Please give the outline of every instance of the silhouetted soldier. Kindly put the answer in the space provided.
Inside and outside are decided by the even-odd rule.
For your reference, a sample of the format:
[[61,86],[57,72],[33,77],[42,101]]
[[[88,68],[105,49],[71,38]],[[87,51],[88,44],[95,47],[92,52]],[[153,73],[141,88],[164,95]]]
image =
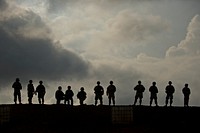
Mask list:
[[74,94],[72,90],[71,91],[71,86],[66,87],[68,88],[65,93],[65,99],[64,104],[68,103],[66,104],[70,105],[73,105],[73,98]]
[[79,100],[80,105],[83,105],[84,100],[88,97],[85,95],[87,95],[85,91],[84,92],[84,87],[81,87],[79,92],[77,93],[77,97]]
[[35,90],[33,85],[33,81],[31,80],[29,80],[29,85],[28,83],[27,88],[28,100],[29,104],[32,104],[32,100]]
[[138,81],[138,85],[135,86],[134,89],[136,92],[134,103],[133,105],[136,105],[137,101],[138,97],[139,99],[139,105],[143,104],[142,103],[143,93],[145,91],[145,87],[141,84],[141,81]]
[[95,107],[97,104],[99,99],[100,102],[100,105],[103,105],[103,97],[102,97],[104,93],[104,88],[100,85],[100,81],[97,81],[97,87],[96,85],[94,89],[95,97]]
[[64,94],[62,90],[62,88],[63,87],[59,86],[57,91],[55,92],[56,104],[60,104],[61,100],[65,99],[64,98]]
[[113,86],[113,81],[110,81],[110,84],[107,88],[106,94],[107,94],[109,101],[109,105],[111,105],[111,100],[113,103],[114,106],[115,104],[115,96],[116,88],[114,84]]
[[158,88],[156,86],[156,82],[154,82],[153,81],[152,86],[151,85],[149,89],[150,93],[150,107],[152,104],[153,99],[154,101],[156,106],[158,106],[157,99]]
[[16,105],[17,103],[17,97],[18,99],[19,104],[21,104],[21,92],[22,86],[20,82],[19,83],[20,79],[18,78],[15,79],[17,80],[13,83],[12,88],[14,88],[14,101]]
[[39,104],[44,104],[44,98],[46,91],[46,90],[43,84],[43,81],[39,81],[39,84],[36,89],[36,93],[38,93],[38,100]]
[[189,101],[189,97],[191,93],[190,88],[188,88],[188,84],[185,84],[185,86],[182,90],[182,92],[184,95],[184,107],[188,107]]
[[166,97],[165,106],[169,105],[168,104],[168,100],[170,100],[170,106],[172,106],[173,100],[173,95],[175,91],[175,90],[174,86],[173,86],[171,81],[168,82],[169,85],[166,86],[165,91],[167,95]]

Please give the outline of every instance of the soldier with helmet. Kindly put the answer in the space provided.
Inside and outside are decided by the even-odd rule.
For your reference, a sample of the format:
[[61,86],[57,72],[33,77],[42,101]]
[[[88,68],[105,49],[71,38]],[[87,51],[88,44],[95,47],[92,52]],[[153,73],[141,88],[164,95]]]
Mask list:
[[15,79],[17,80],[13,83],[12,88],[14,88],[14,101],[16,105],[17,103],[17,98],[20,105],[21,103],[21,92],[22,86],[20,82],[20,79],[18,78]]
[[27,91],[28,95],[27,93],[28,97],[28,103],[31,104],[32,104],[32,100],[35,90],[33,85],[33,81],[31,80],[29,80],[29,84],[27,86]]
[[173,87],[171,80],[170,82],[169,80],[167,87],[166,85],[165,91],[167,95],[166,96],[165,106],[169,105],[168,104],[168,101],[170,101],[170,106],[172,106],[173,100],[173,95],[175,91],[174,85]]
[[65,99],[64,98],[64,94],[62,90],[62,88],[63,87],[59,86],[57,91],[55,92],[56,104],[60,104],[61,100]]
[[188,107],[189,105],[188,106],[189,102],[189,97],[191,93],[190,88],[189,88],[187,83],[186,82],[184,89],[183,87],[182,92],[184,96],[184,107]]
[[71,86],[67,86],[67,90],[65,92],[65,97],[64,104],[70,105],[73,106],[73,98],[74,94],[71,88]]
[[135,86],[134,89],[136,92],[134,103],[133,105],[135,106],[137,102],[137,101],[139,97],[139,105],[143,104],[142,103],[143,93],[145,91],[145,87],[141,84],[141,81],[138,81],[138,85]]
[[84,87],[81,87],[79,92],[77,93],[77,97],[79,100],[80,105],[83,105],[84,100],[88,97],[85,95],[87,95],[85,91],[84,92]]
[[157,89],[156,82],[154,82],[153,81],[152,86],[151,85],[149,89],[150,95],[150,106],[152,105],[153,99],[154,101],[156,106],[158,106],[157,99],[158,87]]
[[38,92],[38,100],[39,104],[44,104],[44,98],[46,91],[46,90],[43,84],[43,81],[39,81],[39,84],[36,89],[36,95]]
[[97,81],[97,84],[94,89],[95,97],[95,107],[97,104],[99,99],[100,102],[100,105],[103,105],[103,97],[102,97],[104,93],[104,88],[100,85],[100,81]]
[[111,100],[114,106],[115,104],[115,96],[116,88],[114,84],[113,86],[113,81],[110,81],[110,84],[107,88],[106,94],[107,94],[109,101],[109,107],[111,104]]

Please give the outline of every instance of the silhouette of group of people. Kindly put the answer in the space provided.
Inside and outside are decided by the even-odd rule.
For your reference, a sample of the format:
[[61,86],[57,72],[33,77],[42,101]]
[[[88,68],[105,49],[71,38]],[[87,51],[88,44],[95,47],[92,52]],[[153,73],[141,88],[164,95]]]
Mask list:
[[[29,104],[32,104],[32,99],[34,94],[37,95],[38,95],[38,100],[39,104],[44,104],[44,98],[46,91],[46,90],[43,84],[43,81],[39,81],[39,85],[36,88],[36,90],[33,85],[33,81],[31,80],[29,80],[29,84],[27,86],[27,90],[28,100]],[[22,86],[20,82],[20,79],[18,78],[17,77],[14,83],[13,82],[12,88],[14,88],[14,103],[17,104],[17,98],[20,105],[21,103],[22,105],[21,101],[21,94]]]
[[[71,86],[68,86],[68,88],[65,93],[65,95],[63,91],[62,92],[62,88],[63,87],[59,86],[57,91],[55,93],[55,97],[57,101],[57,102],[55,103],[60,104],[61,99],[62,100],[64,100],[64,104],[73,105],[73,98],[74,94],[72,90],[71,91]],[[95,106],[97,106],[98,102],[98,100],[100,104],[98,105],[103,105],[103,101],[104,89],[100,84],[100,81],[97,81],[97,85],[94,87],[95,101]],[[107,88],[106,94],[107,94],[109,102],[109,104],[110,106],[112,101],[113,105],[115,105],[115,96],[116,88],[113,84],[113,81],[110,81],[110,85]],[[83,105],[84,104],[84,100],[87,98],[87,94],[84,90],[84,87],[81,87],[79,92],[77,93],[77,97],[79,100],[80,105]]]
[[[172,107],[173,99],[173,95],[175,91],[175,89],[173,85],[172,86],[172,81],[169,81],[168,84],[165,89],[166,96],[165,101],[165,106],[168,106],[168,102],[170,107],[171,105]],[[139,100],[139,105],[143,104],[142,103],[143,95],[144,90],[145,92],[145,88],[141,83],[141,81],[138,81],[138,85],[135,86],[134,89],[136,91],[134,103],[133,105],[135,106],[137,102],[138,98]],[[152,82],[152,84],[149,89],[150,95],[150,106],[152,106],[152,103],[154,99],[154,101],[156,106],[158,106],[157,97],[158,89],[156,85],[156,81]],[[189,98],[191,93],[190,88],[189,89],[187,82],[182,90],[182,92],[184,96],[184,107],[188,107],[189,105]]]
[[[62,88],[63,87],[59,86],[57,91],[55,92],[56,104],[60,104],[62,100],[64,100],[64,104],[65,104],[73,106],[73,100],[74,92],[72,91],[71,86],[68,86],[66,92],[65,90],[65,94],[62,90]],[[80,105],[83,105],[84,104],[84,100],[85,100],[87,96],[85,95],[87,95],[85,91],[84,92],[84,87],[81,87],[80,91],[78,92],[77,97],[79,99]]]
[[[32,99],[34,94],[38,96],[38,100],[39,104],[44,104],[44,98],[46,91],[44,84],[43,86],[43,81],[39,81],[39,85],[35,88],[34,89],[33,81],[29,79],[29,83],[27,86],[28,103],[32,105]],[[73,100],[74,92],[72,91],[71,86],[67,86],[67,89],[64,94],[61,86],[58,86],[58,88],[55,93],[56,104],[61,104],[61,101],[64,100],[64,104],[65,104],[73,106]],[[132,90],[136,91],[133,105],[135,106],[139,98],[139,105],[142,105],[143,93],[145,91],[145,87],[143,86],[141,81],[139,80],[137,85]],[[99,100],[99,105],[103,105],[103,102],[104,88],[101,86],[100,81],[97,81],[97,85],[94,87],[95,101],[95,106],[97,106]],[[168,84],[165,89],[166,96],[165,101],[165,106],[168,106],[168,102],[170,107],[171,105],[172,107],[173,99],[173,95],[175,91],[175,89],[170,80]],[[16,78],[16,81],[13,83],[12,88],[14,88],[14,103],[17,104],[17,99],[20,105],[21,103],[21,94],[22,86],[19,78]],[[115,103],[115,98],[116,86],[114,85],[112,79],[106,90],[106,95],[108,96],[109,106],[112,104],[114,107]],[[158,106],[157,95],[158,93],[158,89],[156,85],[156,84],[155,80],[149,88],[150,96],[150,105],[151,107],[154,100],[156,106]],[[187,82],[182,90],[182,92],[184,96],[184,107],[188,107],[190,94],[191,94],[190,88],[189,88]],[[79,92],[76,95],[79,100],[80,105],[84,105],[84,101],[85,101],[87,97],[87,93],[85,92],[84,87],[81,87]]]

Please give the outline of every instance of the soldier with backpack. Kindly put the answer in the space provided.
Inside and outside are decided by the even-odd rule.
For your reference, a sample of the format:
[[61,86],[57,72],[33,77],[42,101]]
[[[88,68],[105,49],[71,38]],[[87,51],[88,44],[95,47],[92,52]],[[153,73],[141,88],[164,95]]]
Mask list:
[[85,91],[84,92],[84,87],[81,87],[79,92],[77,93],[77,97],[79,100],[80,105],[83,105],[84,100],[88,97],[85,95],[87,95]]
[[64,104],[71,105],[73,106],[73,98],[74,94],[72,90],[71,91],[71,86],[68,86],[66,91],[65,92],[65,97]]

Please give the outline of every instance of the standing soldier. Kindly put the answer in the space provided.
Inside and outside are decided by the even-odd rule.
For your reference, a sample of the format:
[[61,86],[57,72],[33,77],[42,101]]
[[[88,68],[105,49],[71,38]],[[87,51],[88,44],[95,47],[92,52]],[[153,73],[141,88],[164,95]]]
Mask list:
[[190,88],[188,88],[188,84],[185,84],[185,86],[182,90],[182,92],[184,95],[184,107],[188,107],[189,101],[189,97],[191,93]]
[[169,85],[166,86],[165,91],[167,95],[166,97],[165,106],[169,105],[168,104],[168,100],[170,100],[170,106],[172,106],[173,100],[173,95],[175,91],[175,90],[174,86],[173,86],[171,81],[168,82]]
[[156,82],[153,82],[151,87],[149,88],[150,96],[150,107],[152,104],[153,99],[156,105],[157,106],[158,106],[157,99],[158,88],[156,86]]
[[83,103],[87,96],[85,95],[87,95],[85,91],[84,92],[84,87],[81,87],[79,93],[78,91],[77,98],[79,99],[80,105],[83,105]]
[[95,107],[97,105],[98,101],[99,99],[100,101],[100,105],[103,105],[103,97],[102,97],[104,93],[104,88],[100,85],[100,81],[97,81],[97,84],[94,89],[95,97]]
[[29,79],[29,84],[27,86],[28,99],[28,103],[31,104],[32,104],[32,100],[34,93],[35,92],[34,87],[32,82],[34,81],[30,80]]
[[17,97],[18,99],[19,104],[21,104],[21,92],[22,86],[20,82],[18,81],[20,81],[19,78],[16,78],[16,81],[13,83],[12,88],[14,88],[14,101],[16,105],[17,103]]
[[65,99],[64,104],[66,104],[66,101],[68,105],[72,105],[73,107],[73,98],[74,94],[72,90],[71,91],[71,86],[66,87],[68,88],[65,93]]
[[113,86],[113,81],[110,81],[110,84],[107,88],[106,94],[107,94],[109,101],[109,107],[111,104],[111,99],[113,103],[114,106],[115,104],[115,96],[116,88],[114,84]]
[[143,104],[142,103],[143,93],[145,91],[145,87],[141,84],[141,81],[138,81],[138,85],[135,86],[134,89],[136,92],[134,103],[133,105],[135,106],[137,102],[138,97],[139,99],[139,105]]
[[61,100],[63,100],[64,96],[64,94],[62,90],[62,88],[63,87],[59,86],[57,91],[55,92],[56,104],[60,104]]
[[46,90],[43,84],[43,81],[39,81],[39,84],[36,89],[36,93],[38,93],[38,100],[39,104],[44,104],[44,98],[46,91]]

